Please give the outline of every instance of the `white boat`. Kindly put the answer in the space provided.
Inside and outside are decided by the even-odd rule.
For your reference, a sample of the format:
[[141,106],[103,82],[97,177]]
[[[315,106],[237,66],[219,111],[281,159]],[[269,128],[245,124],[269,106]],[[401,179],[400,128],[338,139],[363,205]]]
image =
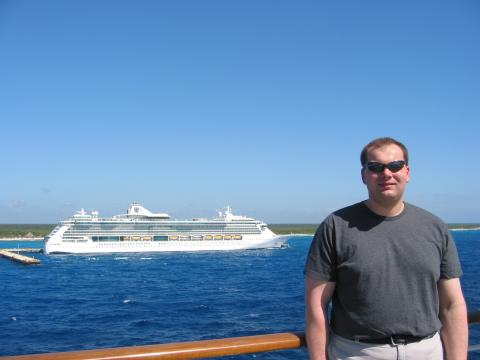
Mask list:
[[133,203],[128,209],[126,214],[118,215],[108,218],[101,218],[96,211],[88,213],[82,209],[70,218],[60,223],[45,239],[45,254],[82,254],[105,253],[158,252],[187,251],[208,251],[233,250],[284,247],[287,237],[274,234],[264,222],[243,216],[234,215],[228,206],[224,212],[219,212],[217,217],[209,219],[197,218],[190,220],[172,220],[168,214],[154,214],[138,203]]

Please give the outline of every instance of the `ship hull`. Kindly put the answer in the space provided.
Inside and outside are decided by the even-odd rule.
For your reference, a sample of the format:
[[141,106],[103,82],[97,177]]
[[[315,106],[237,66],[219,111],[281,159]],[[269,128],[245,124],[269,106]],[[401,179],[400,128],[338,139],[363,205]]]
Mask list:
[[264,239],[224,240],[220,241],[214,240],[188,241],[164,241],[166,242],[142,241],[110,242],[97,243],[90,241],[74,243],[60,243],[46,244],[45,251],[48,254],[87,254],[110,253],[130,253],[153,252],[186,252],[209,251],[225,251],[268,248],[280,248],[285,246],[288,237],[278,236],[268,239]]

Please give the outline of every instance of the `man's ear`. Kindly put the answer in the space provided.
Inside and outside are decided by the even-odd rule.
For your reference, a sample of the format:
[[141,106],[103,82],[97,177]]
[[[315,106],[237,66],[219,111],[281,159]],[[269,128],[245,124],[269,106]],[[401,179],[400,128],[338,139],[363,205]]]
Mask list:
[[362,167],[361,171],[361,175],[362,181],[365,185],[366,184],[365,175],[365,168]]

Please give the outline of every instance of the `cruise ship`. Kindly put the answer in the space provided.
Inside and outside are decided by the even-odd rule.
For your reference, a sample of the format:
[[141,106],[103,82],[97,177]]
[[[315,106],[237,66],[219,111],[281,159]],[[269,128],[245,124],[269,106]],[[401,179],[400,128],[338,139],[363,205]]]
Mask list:
[[88,213],[82,209],[68,219],[60,223],[45,239],[45,254],[84,254],[107,253],[158,252],[189,251],[211,251],[268,248],[276,248],[285,246],[286,236],[276,236],[263,222],[249,217],[234,215],[230,207],[218,213],[218,216],[210,219],[196,218],[189,220],[172,220],[168,214],[162,213],[153,213],[137,203],[132,203],[126,213],[108,218],[101,218],[96,210]]

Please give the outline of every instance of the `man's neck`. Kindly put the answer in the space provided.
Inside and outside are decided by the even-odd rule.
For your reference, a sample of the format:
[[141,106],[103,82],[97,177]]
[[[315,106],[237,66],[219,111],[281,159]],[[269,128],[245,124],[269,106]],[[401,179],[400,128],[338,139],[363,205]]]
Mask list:
[[382,204],[377,202],[370,198],[365,203],[369,209],[378,215],[386,217],[393,217],[401,214],[404,208],[404,204],[403,199],[394,203],[390,204]]

